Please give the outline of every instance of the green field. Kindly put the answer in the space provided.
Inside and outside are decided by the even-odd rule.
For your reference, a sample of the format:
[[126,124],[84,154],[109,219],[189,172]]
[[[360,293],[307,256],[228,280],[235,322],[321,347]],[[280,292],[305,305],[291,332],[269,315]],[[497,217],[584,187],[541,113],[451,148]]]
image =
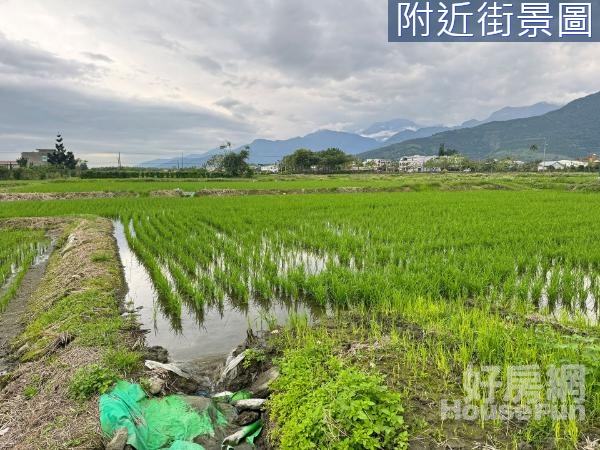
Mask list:
[[[332,311],[331,318],[313,329],[299,320],[280,338],[289,385],[280,386],[274,397],[273,426],[282,448],[310,448],[303,425],[322,430],[312,442],[344,441],[344,433],[332,435],[323,421],[304,423],[302,409],[295,412],[293,406],[307,400],[299,394],[307,373],[300,363],[331,364],[348,377],[361,378],[352,370],[387,375],[378,381],[401,395],[410,443],[442,442],[454,433],[477,442],[494,441],[499,448],[515,448],[522,442],[533,448],[571,448],[597,436],[600,419],[600,333],[598,329],[600,290],[600,197],[594,191],[598,185],[596,176],[462,176],[336,177],[324,180],[310,179],[211,182],[79,181],[20,184],[19,191],[84,191],[101,185],[138,192],[179,187],[185,190],[206,186],[270,186],[318,187],[363,186],[428,186],[416,192],[396,192],[184,198],[124,198],[85,200],[8,202],[1,204],[0,217],[52,216],[96,214],[124,221],[128,242],[152,275],[162,309],[177,330],[182,308],[195,309],[200,324],[205,310],[230,304],[242,309],[251,302],[267,306],[274,298]],[[440,398],[460,398],[463,371],[470,366],[539,366],[542,374],[565,363],[586,365],[585,420],[492,422],[457,425],[438,421]],[[360,341],[366,349],[349,357],[343,349]],[[434,404],[434,414],[426,414],[420,409],[423,402]],[[316,408],[328,404],[327,397],[311,400]],[[506,386],[508,374],[503,371],[499,378]],[[540,381],[545,389],[549,382],[544,375]],[[403,446],[404,436],[393,445]],[[3,239],[1,249],[11,248]]]
[[123,179],[90,180],[72,179],[17,181],[0,181],[0,192],[66,193],[75,192],[127,192],[139,194],[146,194],[153,191],[180,189],[189,192],[211,189],[268,190],[289,190],[314,189],[321,190],[346,188],[380,189],[400,190],[405,187],[413,190],[478,188],[527,189],[532,188],[583,189],[600,190],[600,185],[597,174],[573,173],[571,174],[428,174],[371,174],[307,176],[260,176],[250,179]]

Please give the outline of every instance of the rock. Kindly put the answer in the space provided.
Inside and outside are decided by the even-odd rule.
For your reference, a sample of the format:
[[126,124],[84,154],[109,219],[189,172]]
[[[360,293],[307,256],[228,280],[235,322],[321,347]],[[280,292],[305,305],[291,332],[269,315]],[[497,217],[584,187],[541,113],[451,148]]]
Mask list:
[[149,393],[156,396],[157,395],[161,393],[165,385],[165,380],[162,379],[157,377],[153,377],[149,382]]
[[243,411],[249,410],[252,411],[260,411],[263,407],[266,402],[266,399],[248,399],[244,400],[239,400],[233,403],[238,410]]
[[242,413],[237,416],[234,422],[237,425],[241,426],[245,426],[250,424],[256,421],[260,418],[260,414],[258,412],[252,411],[243,411]]
[[168,363],[168,352],[165,348],[158,346],[154,346],[145,349],[145,359],[155,361],[162,363]]
[[204,413],[208,409],[212,402],[210,398],[203,397],[197,396],[183,396],[183,400],[191,406],[195,410],[200,414]]
[[279,377],[279,372],[276,366],[272,368],[261,374],[250,387],[249,391],[253,393],[255,397],[260,398],[267,398],[271,392],[269,388],[269,383],[270,383]]
[[123,450],[127,443],[128,436],[128,432],[126,428],[120,428],[114,435],[111,441],[106,445],[105,450]]

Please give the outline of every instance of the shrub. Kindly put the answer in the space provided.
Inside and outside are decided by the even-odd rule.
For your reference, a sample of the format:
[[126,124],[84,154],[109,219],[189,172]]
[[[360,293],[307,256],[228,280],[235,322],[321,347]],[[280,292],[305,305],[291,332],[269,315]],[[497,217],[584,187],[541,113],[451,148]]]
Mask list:
[[119,376],[112,370],[97,364],[94,364],[78,369],[71,381],[69,388],[69,393],[72,398],[80,400],[87,400],[98,394],[103,394],[109,391],[115,383],[119,380]]
[[274,428],[270,436],[281,449],[312,449],[317,448],[340,449],[403,449],[408,447],[400,395],[387,389],[381,375],[366,373],[353,366],[347,366],[339,359],[331,355],[331,350],[321,343],[286,352],[280,365],[281,376],[270,385],[274,393],[270,401],[270,413]]

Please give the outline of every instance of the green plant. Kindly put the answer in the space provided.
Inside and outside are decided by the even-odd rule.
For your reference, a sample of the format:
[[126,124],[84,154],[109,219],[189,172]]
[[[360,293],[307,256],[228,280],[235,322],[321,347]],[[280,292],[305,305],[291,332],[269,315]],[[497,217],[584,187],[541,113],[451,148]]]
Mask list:
[[135,371],[139,366],[141,362],[142,356],[139,352],[134,351],[124,348],[118,348],[114,349],[109,349],[105,354],[103,358],[103,364],[121,375],[125,376]]
[[109,391],[112,387],[119,379],[119,375],[112,370],[98,364],[94,364],[80,368],[77,370],[72,379],[69,386],[69,393],[72,398],[80,400],[87,400],[98,394],[103,394]]
[[111,260],[111,255],[107,252],[97,252],[92,254],[91,258],[92,262],[106,262]]
[[243,368],[247,369],[256,364],[259,364],[265,361],[267,357],[265,351],[262,349],[258,349],[250,348],[245,351],[245,356],[242,364]]
[[271,384],[273,392],[270,402],[270,416],[274,425],[272,436],[281,449],[310,449],[317,448],[340,449],[399,449],[408,448],[408,434],[405,428],[400,395],[386,388],[382,375],[363,372],[358,368],[344,363],[332,355],[330,345],[314,342],[298,349],[288,350],[281,362],[281,376]]

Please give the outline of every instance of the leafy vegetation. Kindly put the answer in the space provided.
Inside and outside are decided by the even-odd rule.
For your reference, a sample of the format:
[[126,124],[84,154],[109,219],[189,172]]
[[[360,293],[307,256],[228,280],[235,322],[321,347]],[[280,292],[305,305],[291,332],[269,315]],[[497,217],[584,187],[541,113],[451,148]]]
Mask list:
[[280,449],[309,449],[318,448],[341,449],[400,449],[407,448],[408,435],[404,428],[402,401],[400,395],[389,390],[384,384],[381,375],[367,373],[356,367],[344,364],[339,358],[333,356],[331,342],[307,340],[302,347],[286,351],[281,363],[281,376],[270,385],[275,393],[270,401],[270,415],[274,426],[272,437]]
[[79,400],[87,400],[96,395],[100,395],[108,392],[119,379],[119,374],[110,369],[98,364],[94,364],[80,368],[75,374],[72,379],[69,386],[69,391],[72,398]]

